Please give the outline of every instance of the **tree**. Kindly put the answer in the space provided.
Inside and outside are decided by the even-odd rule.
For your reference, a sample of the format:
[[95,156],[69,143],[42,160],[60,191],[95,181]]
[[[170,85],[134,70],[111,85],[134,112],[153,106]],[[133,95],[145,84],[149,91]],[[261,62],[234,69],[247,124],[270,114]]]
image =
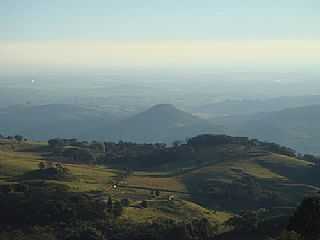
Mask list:
[[66,170],[62,164],[61,163],[57,163],[56,165],[55,163],[55,166],[57,170],[60,174],[64,174],[66,171]]
[[130,204],[130,200],[127,198],[125,198],[121,200],[121,205],[125,207],[128,207]]
[[46,168],[46,164],[44,162],[40,162],[38,165],[38,166],[40,170],[44,170]]
[[17,136],[14,136],[14,139],[19,142],[22,142],[23,140],[23,136],[19,135],[15,135]]
[[257,229],[259,221],[259,216],[258,212],[254,211],[245,211],[241,213],[239,214],[241,215],[237,215],[229,219],[226,224],[230,226],[233,226],[236,231],[240,232],[244,232],[248,233],[253,232]]
[[156,189],[155,194],[158,198],[160,196],[160,192],[161,191],[157,190]]
[[78,160],[81,160],[79,161],[84,162],[92,164],[96,162],[96,158],[94,154],[88,149],[78,149],[77,154]]
[[52,148],[63,147],[64,145],[64,141],[62,139],[54,138],[56,139],[51,139],[48,141],[48,145]]
[[172,143],[172,144],[174,148],[178,148],[182,143],[183,142],[177,140]]
[[148,203],[145,199],[143,202],[142,200],[141,206],[144,208],[148,208]]
[[120,217],[122,215],[123,209],[123,208],[120,202],[119,201],[115,201],[115,203],[113,205],[113,211],[112,211],[115,218]]
[[46,167],[49,168],[54,168],[54,165],[52,161],[47,161],[46,163]]
[[61,139],[56,138],[54,139],[50,139],[48,142],[48,144],[50,148],[54,155],[60,156],[62,154],[64,146],[64,141]]
[[92,164],[96,162],[96,158],[94,154],[88,149],[84,148],[68,148],[63,151],[63,156],[69,158],[73,161],[76,162],[87,163]]
[[105,144],[104,143],[100,143],[95,141],[91,143],[90,148],[95,151],[97,152],[104,153],[106,152]]
[[293,216],[290,220],[290,223],[287,230],[294,231],[299,234],[300,234],[307,239],[319,239],[320,235],[320,198],[319,196],[315,196],[313,197],[308,197],[304,199],[300,205],[296,210]]
[[107,208],[108,212],[111,212],[113,208],[113,203],[112,198],[110,195],[107,202]]
[[150,194],[152,198],[153,198],[155,194],[153,189],[152,191],[151,189]]

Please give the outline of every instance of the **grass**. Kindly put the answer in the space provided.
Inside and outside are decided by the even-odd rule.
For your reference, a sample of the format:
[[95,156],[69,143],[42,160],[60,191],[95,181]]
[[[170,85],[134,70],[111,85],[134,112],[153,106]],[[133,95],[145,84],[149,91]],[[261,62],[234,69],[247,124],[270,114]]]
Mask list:
[[[258,182],[266,190],[272,190],[284,199],[298,202],[305,195],[312,191],[313,182],[306,182],[306,175],[310,175],[310,179],[315,179],[310,173],[311,164],[305,161],[277,154],[272,154],[260,157],[234,157],[231,153],[229,158],[221,160],[213,152],[211,161],[210,151],[218,151],[206,148],[202,153],[208,161],[204,166],[192,169],[175,175],[174,171],[148,172],[137,171],[122,181],[117,189],[112,189],[112,184],[119,172],[108,168],[89,165],[65,164],[73,176],[74,180],[57,181],[61,184],[69,186],[72,191],[86,192],[93,191],[102,191],[109,194],[118,199],[127,198],[134,202],[145,200],[150,201],[150,207],[144,209],[133,207],[126,208],[123,218],[131,221],[142,222],[152,221],[159,218],[180,219],[187,219],[191,217],[205,217],[214,222],[224,222],[231,215],[223,212],[215,213],[189,201],[194,200],[215,208],[219,207],[211,197],[202,201],[202,196],[197,196],[198,192],[207,185],[218,188],[249,175]],[[39,148],[47,147],[45,143],[32,143],[13,144],[9,142],[0,142],[0,182],[11,182],[27,172],[37,169],[39,162],[45,160],[38,153]],[[161,191],[160,198],[153,199],[150,193],[151,189],[175,191],[178,193]],[[175,195],[176,199],[184,199],[171,202],[166,201],[169,195]],[[239,154],[246,149],[236,148]],[[230,145],[226,151],[231,151],[232,147]],[[205,195],[207,192],[199,192]],[[58,182],[50,180],[49,182]]]
[[[124,188],[111,189],[114,178],[120,173],[118,171],[97,166],[73,164],[64,164],[70,171],[73,176],[72,180],[45,180],[49,183],[57,183],[69,186],[71,191],[85,192],[94,191],[102,191],[111,195],[115,198],[129,198],[135,205],[143,200],[148,200],[149,208],[126,207],[122,216],[119,221],[128,221],[139,224],[155,221],[160,219],[187,220],[193,218],[207,218],[211,223],[218,224],[222,223],[228,219],[231,215],[224,212],[216,212],[208,210],[194,203],[184,200],[179,199],[179,194],[174,194],[177,200],[173,201],[168,201],[168,196],[173,194],[169,192],[165,193],[161,191],[160,198],[152,199],[149,189],[165,189],[175,191],[186,191],[185,185],[180,177],[168,177],[168,173],[164,172],[152,175],[147,172],[136,172],[126,180],[128,185],[147,188],[145,190]],[[0,183],[4,183],[8,182],[12,183],[19,181],[20,177],[29,172],[38,169],[39,163],[46,160],[37,152],[38,147],[42,147],[46,145],[41,143],[38,144],[24,143],[20,146],[10,144],[2,144],[0,148]]]
[[304,169],[308,168],[313,165],[308,162],[294,158],[277,154],[272,154],[267,156],[254,158],[240,159],[236,159],[225,160],[221,162],[218,162],[209,166],[195,170],[190,173],[192,175],[198,175],[209,176],[213,177],[217,179],[223,179],[228,180],[233,179],[240,178],[245,175],[250,175],[258,179],[281,180],[290,180],[287,174],[285,174],[275,171],[274,167],[284,169],[285,169],[287,173],[291,169]]
[[174,216],[166,214],[161,211],[157,209],[151,208],[140,208],[132,207],[128,207],[124,209],[124,213],[121,218],[120,221],[127,221],[139,224],[147,222],[151,222],[163,219],[175,219]]
[[139,176],[133,175],[128,177],[127,182],[129,186],[136,186],[149,188],[156,189],[168,189],[166,190],[185,192],[186,188],[181,179],[174,177],[159,177],[143,176]]
[[28,153],[24,153],[6,152],[0,151],[0,173],[2,176],[13,177],[21,175],[28,171],[35,170],[41,160],[41,157]]
[[285,177],[280,175],[273,172],[269,169],[262,166],[255,162],[245,161],[243,161],[237,164],[236,163],[236,167],[242,171],[242,172],[257,178],[260,179],[268,179],[283,180],[287,179]]
[[162,200],[153,200],[148,202],[148,208],[144,208],[130,207],[125,208],[125,214],[123,215],[121,220],[128,220],[137,223],[149,222],[156,221],[160,219],[183,220],[187,221],[194,218],[198,219],[202,218],[206,218],[212,223],[221,224],[228,220],[232,215],[226,212],[219,212],[211,211],[191,202],[183,200],[176,200],[172,201]]
[[267,157],[262,157],[258,158],[258,161],[261,160],[263,161],[271,164],[271,163],[289,167],[305,167],[312,166],[313,164],[309,162],[295,158],[278,154],[272,154]]
[[[72,175],[75,176],[75,180],[71,181],[59,181],[62,183],[70,187],[74,191],[89,191],[104,190],[110,185],[112,181],[112,177],[116,176],[117,172],[112,170],[100,167],[91,166],[87,165],[65,164],[65,166],[70,170]],[[38,164],[45,159],[38,155],[27,152],[6,152],[0,151],[0,174],[2,177],[0,180],[1,182],[11,181],[24,174],[30,171],[38,169]]]

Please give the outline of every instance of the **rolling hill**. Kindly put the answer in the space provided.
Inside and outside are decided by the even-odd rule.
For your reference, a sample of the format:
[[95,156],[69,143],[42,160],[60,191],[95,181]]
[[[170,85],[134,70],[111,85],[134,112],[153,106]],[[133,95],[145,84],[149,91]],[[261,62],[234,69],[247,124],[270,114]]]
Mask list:
[[[168,197],[175,193],[162,191],[160,197],[155,198],[150,195],[150,190],[156,188],[155,186],[148,187],[143,189],[131,189],[126,186],[119,186],[116,189],[113,187],[117,180],[123,173],[121,170],[111,169],[104,166],[98,166],[83,164],[63,164],[63,166],[69,170],[73,178],[69,179],[44,179],[32,174],[39,169],[39,163],[44,162],[48,162],[47,155],[47,144],[42,142],[28,142],[18,143],[12,140],[0,140],[0,194],[1,192],[1,187],[9,185],[14,186],[21,184],[31,184],[44,183],[55,186],[55,185],[67,187],[68,191],[79,193],[84,193],[94,198],[107,201],[109,195],[118,200],[125,199],[129,199],[130,203],[124,210],[123,214],[119,220],[122,223],[144,224],[152,221],[167,220],[181,221],[186,218],[197,217],[201,218],[205,217],[209,219],[211,224],[221,224],[231,217],[232,214],[226,212],[212,211],[191,202],[189,197],[184,198],[177,195],[175,201],[168,201]],[[148,201],[148,208],[141,208],[139,204],[144,200]],[[134,174],[139,178],[141,171]],[[163,179],[158,179],[160,182],[167,179],[165,176]],[[26,176],[33,176],[27,179]],[[140,178],[145,183],[144,178]],[[143,183],[139,186],[143,187]],[[160,184],[158,187],[164,186]]]
[[116,124],[113,125],[106,136],[112,140],[121,140],[139,142],[168,142],[170,143],[175,140],[183,140],[186,138],[203,133],[218,133],[222,131],[222,127],[218,126],[191,114],[180,110],[169,104],[158,104],[143,112],[137,114]]
[[252,115],[232,116],[218,119],[216,118],[212,120],[216,122],[224,123],[224,125],[228,134],[247,136],[251,137],[279,143],[293,148],[302,153],[309,153],[320,154],[320,130],[319,126],[320,114],[320,105],[312,105],[308,106],[294,108],[290,108],[279,111],[264,113],[260,113]]
[[0,133],[4,135],[14,135],[19,134],[33,139],[42,140],[46,140],[57,137],[66,138],[76,138],[90,140],[95,139],[116,141],[121,140],[125,141],[146,142],[171,142],[175,140],[183,140],[188,137],[202,133],[217,133],[221,132],[222,127],[211,123],[186,112],[177,109],[173,106],[168,104],[162,104],[154,106],[145,111],[124,119],[120,119],[104,111],[77,105],[65,104],[50,104],[36,106],[18,105],[0,109]]
[[92,139],[98,134],[94,132],[94,128],[114,121],[116,119],[108,113],[94,109],[76,105],[66,104],[49,104],[47,105],[32,106],[24,105],[17,105],[2,109],[0,109],[0,133],[7,135],[12,135],[19,134],[33,139],[44,140],[60,136],[61,137],[87,138]]
[[317,104],[320,102],[320,95],[311,95],[309,96],[285,96],[276,98],[264,99],[254,99],[232,100],[228,100],[204,105],[193,108],[192,111],[193,113],[201,115],[208,117],[218,117],[238,115],[247,115],[259,113],[264,112],[269,112],[280,111],[289,108],[294,108]]
[[319,169],[312,163],[290,156],[271,151],[266,149],[262,146],[255,146],[250,144],[236,143],[228,143],[224,144],[202,144],[197,146],[193,146],[193,152],[185,154],[189,146],[180,146],[182,152],[179,152],[179,146],[175,151],[175,161],[170,161],[158,166],[158,171],[149,173],[145,170],[142,172],[137,171],[127,179],[126,188],[132,189],[150,189],[155,188],[168,190],[184,197],[188,196],[194,201],[210,208],[237,212],[240,210],[245,210],[263,208],[269,208],[294,207],[304,196],[315,193],[320,190],[320,180],[318,176]]
[[[65,104],[50,104],[36,106],[18,105],[0,109],[0,134],[5,135],[22,135],[32,139],[45,140],[56,137],[67,138],[77,138],[87,140],[95,139],[112,141],[153,142],[160,142],[171,143],[175,140],[184,140],[192,136],[205,133],[212,133],[216,134],[223,133],[240,136],[247,136],[277,143],[291,147],[302,153],[309,153],[320,154],[320,135],[318,124],[320,117],[320,105],[313,105],[286,109],[278,111],[236,115],[236,110],[233,115],[222,117],[217,117],[207,120],[198,117],[189,113],[180,110],[169,104],[159,104],[125,119],[120,119],[104,111],[77,105]],[[309,100],[315,100],[315,96]],[[297,104],[303,104],[298,100]]]
[[[6,139],[0,140],[0,191],[11,185],[11,196],[22,196],[18,189],[27,187],[34,188],[40,185],[50,189],[59,187],[67,189],[66,194],[85,194],[86,198],[97,202],[107,202],[109,195],[116,201],[126,200],[127,203],[116,223],[123,226],[143,227],[161,222],[172,224],[192,219],[205,219],[206,223],[214,229],[214,234],[222,234],[232,230],[226,223],[230,218],[245,210],[252,210],[265,209],[267,216],[278,218],[287,217],[292,213],[296,206],[304,197],[319,192],[320,188],[319,167],[313,163],[298,159],[281,148],[261,142],[244,138],[208,134],[191,138],[186,143],[171,147],[161,148],[162,158],[170,157],[162,162],[152,154],[147,158],[152,166],[150,169],[136,167],[129,172],[123,168],[129,166],[125,160],[121,165],[121,158],[119,168],[113,168],[105,162],[97,162],[100,164],[69,163],[54,152],[47,143],[26,141],[20,142]],[[71,178],[48,178],[43,175],[35,174],[41,171],[40,163],[44,163],[51,168],[55,168],[55,163],[60,163]],[[125,154],[129,154],[131,146],[135,152],[137,146],[149,148],[151,144],[133,144],[112,143],[113,146],[118,145]],[[111,154],[112,149],[107,150],[105,157]],[[69,150],[72,146],[67,144],[64,148]],[[129,161],[136,161],[140,158],[134,158]],[[129,156],[124,155],[124,159],[128,160]],[[270,233],[274,233],[274,228]]]
[[[202,135],[193,138],[186,144],[163,150],[163,157],[168,159],[159,161],[154,154],[147,156],[150,168],[141,167],[140,163],[134,168],[134,162],[129,165],[127,161],[130,156],[124,156],[125,161],[119,160],[117,169],[103,162],[96,166],[79,163],[65,164],[75,178],[71,181],[62,179],[59,182],[68,186],[74,191],[97,191],[108,192],[112,191],[112,195],[120,199],[127,198],[139,201],[150,198],[150,191],[160,190],[162,197],[166,198],[172,194],[181,199],[199,203],[203,206],[218,210],[236,212],[240,210],[277,207],[294,207],[305,195],[314,193],[320,190],[319,169],[312,163],[280,153],[253,141],[238,138],[209,135]],[[18,143],[13,140],[1,140],[0,145],[0,182],[20,181],[18,176],[26,176],[25,174],[38,168],[39,162],[54,159],[48,155],[50,151],[45,143],[26,142]],[[134,169],[129,175],[123,175],[123,169],[130,166]],[[111,188],[115,182],[118,186],[118,191]],[[174,154],[172,159],[167,154],[171,150]],[[131,152],[128,144],[126,152]],[[136,161],[134,157],[131,161]],[[61,157],[57,158],[61,161]]]

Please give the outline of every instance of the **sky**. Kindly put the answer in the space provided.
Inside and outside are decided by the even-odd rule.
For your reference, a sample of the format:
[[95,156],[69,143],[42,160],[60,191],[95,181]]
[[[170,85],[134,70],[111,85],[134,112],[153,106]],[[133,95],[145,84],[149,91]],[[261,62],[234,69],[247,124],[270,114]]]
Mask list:
[[188,68],[255,69],[271,68],[276,69],[319,69],[320,61],[320,0],[207,0],[184,0],[179,1],[167,0],[156,1],[150,0],[0,0],[0,57],[0,70],[5,71],[59,70],[131,68],[150,69],[173,68],[190,69]]

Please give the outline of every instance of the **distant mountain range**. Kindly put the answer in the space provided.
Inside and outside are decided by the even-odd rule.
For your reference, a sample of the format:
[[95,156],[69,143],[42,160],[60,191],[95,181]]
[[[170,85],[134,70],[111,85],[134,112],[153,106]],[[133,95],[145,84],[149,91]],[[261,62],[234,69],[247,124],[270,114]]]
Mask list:
[[115,121],[115,118],[106,112],[101,111],[76,105],[66,104],[50,104],[48,105],[33,106],[23,105],[18,105],[10,107],[4,109],[0,109],[0,133],[8,135],[20,134],[35,139],[42,140],[57,137],[90,137],[91,133],[93,138],[95,134],[94,132],[90,133],[92,131],[98,126],[103,123],[104,125]]
[[[162,104],[156,105],[144,111],[125,118],[120,118],[101,110],[77,105],[63,104],[51,104],[37,106],[19,105],[0,109],[0,134],[7,135],[13,135],[18,134],[35,139],[44,140],[56,137],[69,138],[77,138],[87,140],[120,141],[145,142],[162,142],[171,143],[175,140],[181,140],[204,133],[215,134],[225,133],[230,135],[251,137],[277,143],[291,147],[303,153],[309,153],[320,154],[320,104],[290,108],[274,111],[255,113],[248,114],[252,110],[247,110],[245,114],[237,114],[240,110],[235,107],[234,114],[231,114],[231,107],[228,116],[223,117],[218,114],[215,118],[204,119],[176,108],[169,104]],[[247,109],[256,108],[248,102]],[[309,98],[314,100],[316,96]]]
[[265,99],[255,99],[233,100],[228,100],[210,104],[199,106],[192,109],[192,112],[198,115],[208,117],[216,117],[238,115],[244,115],[257,113],[264,112],[269,112],[278,111],[289,108],[293,108],[306,106],[313,105],[320,103],[320,95],[312,95],[308,96],[287,96],[275,98]]
[[236,135],[245,136],[262,139],[269,141],[276,142],[283,145],[289,146],[303,153],[311,153],[320,154],[320,104],[318,105],[314,105],[294,108],[290,108],[279,111],[259,113],[248,115],[235,115],[227,117],[217,118],[212,119],[213,122],[223,124],[226,128],[226,133]]
[[204,120],[191,114],[180,110],[169,104],[160,104],[154,106],[147,110],[117,123],[113,125],[109,132],[110,136],[106,135],[112,140],[119,140],[123,139],[138,142],[171,142],[178,139],[180,140],[200,134],[205,133],[221,133],[223,128],[206,120]]
[[147,110],[125,119],[119,119],[103,111],[76,105],[60,104],[48,104],[50,105],[32,106],[15,106],[0,110],[0,133],[6,135],[20,134],[34,139],[45,140],[50,138],[59,137],[87,139],[136,141],[137,142],[170,142],[179,139],[183,140],[188,137],[203,133],[218,133],[222,132],[222,128],[189,113],[177,109],[173,106],[168,104],[162,104],[154,106]]

